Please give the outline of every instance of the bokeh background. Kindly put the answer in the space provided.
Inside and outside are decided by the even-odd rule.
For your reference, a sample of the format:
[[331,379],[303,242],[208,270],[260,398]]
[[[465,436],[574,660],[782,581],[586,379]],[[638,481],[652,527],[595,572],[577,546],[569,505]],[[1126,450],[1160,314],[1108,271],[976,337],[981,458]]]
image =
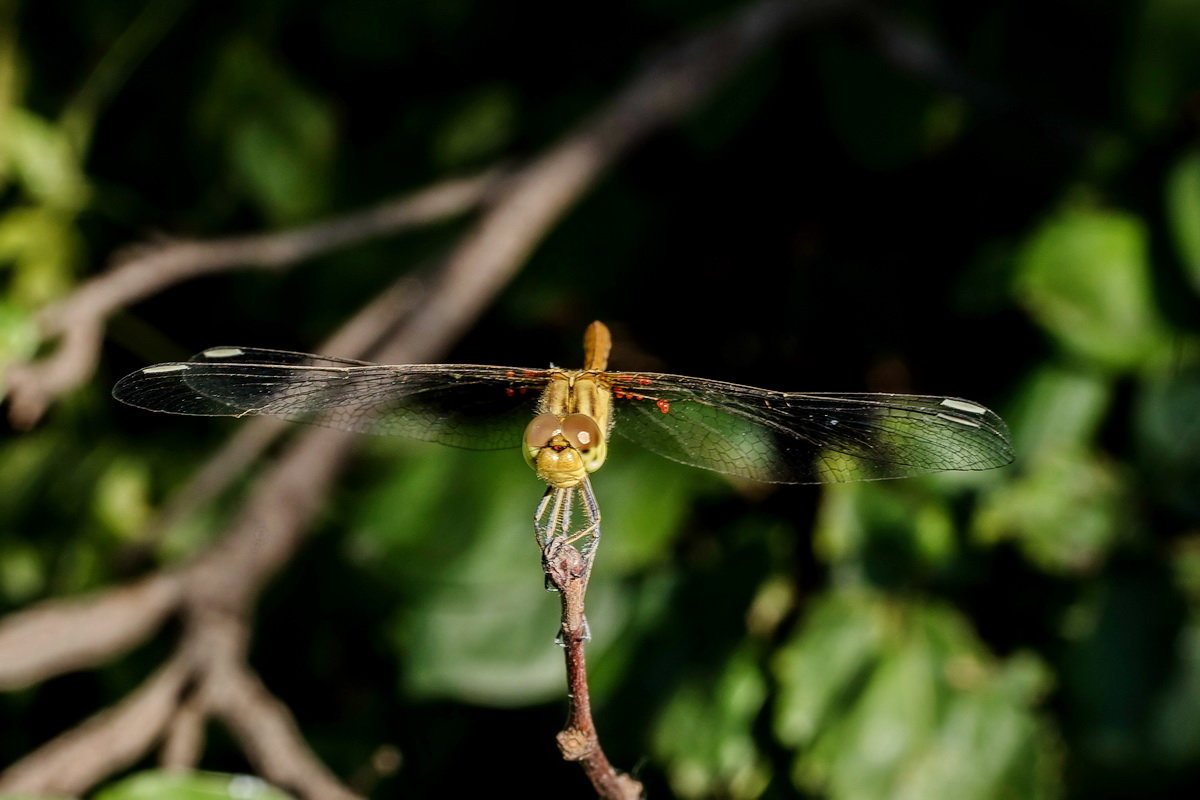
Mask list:
[[[682,120],[645,139],[588,190],[448,353],[447,362],[575,366],[585,324],[603,318],[617,336],[613,363],[789,390],[902,391],[971,397],[1009,420],[1019,460],[1002,471],[828,487],[757,487],[664,461],[618,439],[595,481],[606,528],[589,594],[593,709],[609,758],[644,781],[652,798],[1179,798],[1200,784],[1200,4],[1186,0],[938,3],[907,0],[797,26],[757,53]],[[100,271],[120,249],[164,236],[208,238],[304,225],[493,164],[519,165],[551,146],[671,45],[748,7],[738,2],[660,0],[602,5],[283,0],[219,4],[162,0],[3,2],[0,13],[0,360],[18,365],[51,347],[36,328],[36,312]],[[529,520],[542,488],[515,453],[478,453],[398,440],[364,439],[295,558],[276,576],[258,607],[249,660],[332,771],[354,789],[377,797],[488,793],[516,783],[530,796],[588,796],[588,782],[554,747],[566,708],[554,597],[545,593]],[[111,401],[110,385],[129,370],[221,343],[310,350],[399,275],[436,264],[471,226],[467,217],[346,247],[281,272],[231,271],[176,285],[113,316],[93,379],[53,404],[32,431],[6,430],[0,443],[0,611],[11,616],[54,598],[81,596],[193,558],[212,544],[263,466],[252,467],[221,497],[147,542],[145,524],[241,422],[150,416]],[[134,690],[168,653],[179,628],[170,625],[119,658],[0,695],[0,765],[9,764]],[[209,725],[200,766],[215,773],[251,773],[254,766],[222,727]],[[96,788],[115,800],[158,785],[153,753]]]

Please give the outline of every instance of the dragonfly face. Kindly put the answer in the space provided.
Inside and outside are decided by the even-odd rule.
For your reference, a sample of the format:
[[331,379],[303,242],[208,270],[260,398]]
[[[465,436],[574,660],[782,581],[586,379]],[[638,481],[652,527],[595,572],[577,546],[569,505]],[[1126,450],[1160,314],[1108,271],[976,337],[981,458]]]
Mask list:
[[519,448],[540,478],[557,489],[578,485],[605,462],[609,437],[614,432],[674,461],[731,475],[772,483],[816,483],[895,478],[947,470],[983,470],[1010,464],[1013,455],[1003,420],[982,405],[958,398],[893,394],[788,393],[680,375],[607,371],[608,333],[601,323],[592,324],[585,338],[584,370],[530,369],[476,365],[383,365],[283,351],[234,347],[210,348],[189,361],[150,366],[119,380],[112,393],[122,402],[153,411],[206,416],[270,415],[358,432],[403,436],[473,449]]
[[553,374],[538,404],[538,415],[527,425],[523,438],[523,450],[527,461],[539,477],[554,488],[568,488],[578,485],[586,476],[603,465],[607,452],[607,436],[611,420],[611,391],[601,378],[600,373],[589,371],[561,371]]

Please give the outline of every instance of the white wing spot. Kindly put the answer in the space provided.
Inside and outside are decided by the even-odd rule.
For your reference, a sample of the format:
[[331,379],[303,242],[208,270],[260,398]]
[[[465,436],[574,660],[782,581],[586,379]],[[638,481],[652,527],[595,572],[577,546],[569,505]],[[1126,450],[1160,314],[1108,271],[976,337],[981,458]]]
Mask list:
[[223,348],[213,348],[203,351],[203,357],[217,359],[234,357],[244,355],[243,349],[232,347],[225,347]]
[[987,409],[981,405],[968,401],[951,398],[942,399],[941,405],[955,410],[979,415],[983,415],[987,413]]
[[977,428],[982,427],[982,424],[978,421],[943,413],[938,413],[937,416],[943,419],[954,422],[959,424]]
[[154,374],[181,371],[189,369],[189,366],[185,364],[166,364],[162,365],[158,365],[145,368],[142,371],[143,374]]

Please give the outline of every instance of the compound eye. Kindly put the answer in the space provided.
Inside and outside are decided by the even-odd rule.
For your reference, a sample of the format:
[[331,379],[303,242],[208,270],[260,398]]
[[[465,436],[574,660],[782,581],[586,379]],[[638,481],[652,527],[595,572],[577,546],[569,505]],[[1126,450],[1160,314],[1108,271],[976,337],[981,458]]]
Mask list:
[[584,452],[601,443],[602,435],[597,424],[591,417],[584,414],[570,414],[561,422],[561,431],[563,435],[577,450]]
[[546,413],[538,415],[530,422],[525,431],[524,438],[526,445],[536,448],[545,447],[554,436],[560,432],[561,426],[559,420],[555,415]]

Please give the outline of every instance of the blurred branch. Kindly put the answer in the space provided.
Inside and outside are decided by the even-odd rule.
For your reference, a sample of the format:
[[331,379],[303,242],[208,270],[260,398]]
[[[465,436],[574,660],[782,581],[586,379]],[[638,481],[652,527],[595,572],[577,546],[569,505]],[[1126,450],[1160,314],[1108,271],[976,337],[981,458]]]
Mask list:
[[331,800],[350,800],[357,796],[341,785],[316,757],[304,741],[292,715],[285,705],[273,696],[245,664],[245,650],[250,631],[244,618],[206,610],[193,620],[187,639],[187,649],[200,669],[201,679],[197,686],[198,707],[224,722],[259,773],[276,785],[299,796]]
[[[218,451],[196,470],[149,522],[138,538],[137,547],[151,549],[169,529],[218,496],[248,468],[291,425],[283,420],[267,417],[257,417],[246,420]],[[425,297],[424,283],[415,277],[405,275],[380,294],[317,348],[317,352],[364,359]]]
[[[327,429],[311,429],[290,446],[258,483],[236,521],[210,550],[181,570],[153,579],[179,583],[176,596],[189,623],[172,663],[184,663],[187,680],[201,692],[199,709],[228,721],[236,718],[220,701],[232,654],[244,659],[244,644],[231,649],[229,626],[244,627],[252,605],[265,582],[292,553],[349,454],[353,437]],[[155,745],[181,705],[187,705],[180,678],[165,710],[160,691],[152,694],[153,701],[140,699],[149,689],[144,686],[118,705],[34,751],[0,775],[0,792],[51,792],[82,793],[111,773],[144,756]],[[312,754],[306,749],[286,748],[290,740],[279,733],[292,722],[271,705],[274,722],[262,721],[271,739],[253,752],[266,753],[260,767],[268,778],[311,773]],[[102,633],[132,628],[100,619],[82,604],[47,625],[47,606],[24,613],[24,641],[38,640],[63,630],[79,630],[90,621]],[[65,663],[83,667],[85,658],[98,659],[137,642],[110,634],[105,647],[73,648],[68,642],[55,642],[72,657],[41,661],[44,675],[54,674]],[[330,778],[333,788],[302,784],[289,786],[303,798],[345,798],[354,796]],[[135,716],[141,736],[122,736],[126,723]],[[124,590],[117,589],[105,596],[110,615]],[[242,722],[241,738],[253,737],[258,730]],[[180,740],[172,736],[172,755],[178,759]],[[151,632],[145,623],[136,629],[143,636]],[[61,767],[65,760],[75,765],[69,771]],[[235,685],[245,685],[245,675],[235,679]],[[0,664],[9,654],[0,651]],[[216,691],[217,702],[207,693]]]
[[182,582],[179,573],[164,572],[131,584],[98,594],[64,600],[51,600],[33,608],[12,614],[0,621],[0,689],[19,689],[62,673],[102,663],[148,637],[177,607],[182,595]]
[[[28,654],[7,685],[20,685],[108,660],[146,637],[169,612],[180,611],[187,623],[173,660],[126,699],[38,749],[0,775],[0,791],[84,791],[165,739],[164,760],[186,766],[198,761],[203,718],[212,715],[226,722],[262,774],[304,797],[341,799],[355,796],[328,773],[304,743],[290,713],[244,664],[251,611],[266,582],[290,559],[350,455],[355,437],[331,429],[307,428],[297,435],[260,479],[221,538],[189,564],[88,601],[52,602],[10,618],[0,626],[0,666],[21,646],[45,651]],[[291,232],[213,241],[170,244],[128,257],[43,314],[44,332],[64,337],[59,349],[48,360],[11,373],[14,419],[31,423],[54,397],[86,379],[94,363],[104,320],[116,310],[190,277],[239,266],[282,267],[344,244],[442,218],[485,202],[487,210],[447,258],[415,314],[374,351],[375,359],[403,364],[434,359],[452,343],[510,279],[549,230],[618,158],[638,141],[693,109],[742,63],[789,28],[851,4],[835,0],[768,0],[682,42],[637,74],[625,89],[541,156],[503,180],[497,172],[442,184],[379,208]],[[590,715],[583,657],[582,584],[563,578],[579,623],[565,626],[572,713],[559,742],[565,756],[579,760],[605,797],[635,797],[639,783],[616,772],[603,756]],[[130,611],[129,592],[157,599]],[[91,629],[82,646],[62,632]],[[258,437],[246,449],[262,448]]]
[[[18,689],[59,674],[100,664],[132,647],[155,631],[165,617],[175,611],[186,590],[188,578],[185,570],[158,573],[150,578],[88,597],[51,601],[0,620],[0,689]],[[150,547],[166,529],[194,512],[216,496],[266,450],[289,425],[280,420],[262,417],[249,420],[195,473],[151,521],[139,541],[140,548]],[[322,351],[354,356],[366,355],[423,296],[419,280],[406,275],[376,297],[322,346]]]
[[84,283],[64,299],[44,309],[39,316],[40,331],[46,338],[61,337],[56,350],[40,361],[11,367],[6,376],[12,425],[24,429],[33,426],[54,399],[82,384],[91,376],[97,361],[105,320],[115,312],[174,285],[205,274],[246,267],[281,269],[337,248],[429,224],[469,211],[481,203],[499,185],[503,173],[495,168],[472,177],[451,179],[369,209],[288,231],[201,241],[182,241],[134,246],[114,256],[111,268]]
[[245,664],[243,660],[230,657],[212,675],[208,689],[213,714],[224,722],[258,771],[274,784],[305,796],[335,800],[347,800],[357,796],[342,786],[309,748],[287,706],[271,694],[263,683]]
[[190,672],[186,662],[177,656],[162,667],[138,688],[113,707],[100,712],[73,729],[57,737],[0,774],[0,791],[11,794],[68,794],[81,792],[107,776],[139,760],[153,745],[173,713],[186,686]]

